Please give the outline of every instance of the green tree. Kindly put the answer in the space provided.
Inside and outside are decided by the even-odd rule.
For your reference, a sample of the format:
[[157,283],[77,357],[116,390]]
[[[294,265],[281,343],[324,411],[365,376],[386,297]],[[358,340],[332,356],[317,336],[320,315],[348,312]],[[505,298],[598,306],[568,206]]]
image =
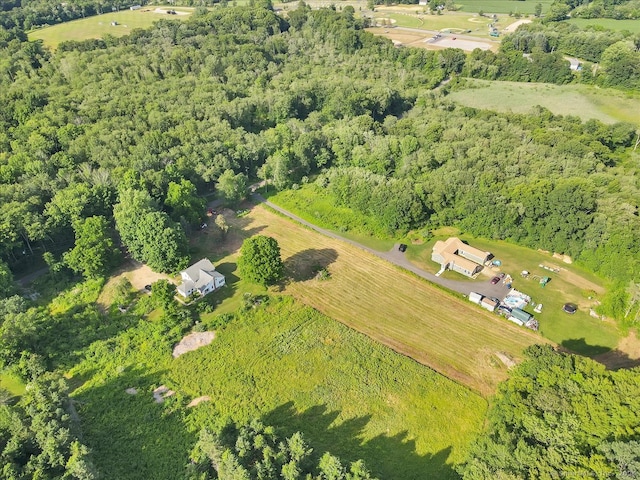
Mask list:
[[164,203],[170,210],[172,219],[179,223],[183,218],[191,225],[199,225],[204,213],[206,202],[202,197],[198,196],[196,188],[190,180],[182,179],[180,183],[170,182],[168,188],[167,195]]
[[232,205],[234,205],[245,199],[247,195],[247,178],[243,173],[234,174],[233,170],[227,169],[218,179],[217,190],[221,192],[225,201]]
[[165,279],[160,279],[152,284],[152,298],[156,304],[160,305],[166,313],[174,310],[177,305],[175,298],[176,292],[176,285]]
[[114,206],[114,217],[117,229],[123,242],[126,246],[134,259],[146,263],[153,269],[160,272],[175,272],[187,265],[188,259],[186,248],[187,244],[185,234],[178,224],[172,221],[166,213],[157,210],[153,201],[147,191],[133,190],[124,190],[120,195],[120,202]]
[[250,281],[264,286],[272,284],[281,279],[283,275],[283,264],[280,254],[280,248],[276,240],[271,237],[261,235],[257,235],[243,241],[238,262],[239,271],[242,277]]
[[[632,472],[638,469],[637,412],[640,407],[640,373],[632,370],[607,371],[604,366],[590,359],[557,352],[549,345],[535,345],[524,351],[528,359],[512,371],[509,379],[501,385],[490,412],[488,429],[472,447],[467,461],[460,469],[464,479],[509,478],[553,478],[569,472],[573,478],[612,478],[615,472]],[[609,439],[616,439],[616,443],[609,443]]]
[[534,12],[535,17],[539,18],[541,16],[542,10],[542,5],[543,4],[539,3],[535,5]]
[[110,226],[106,218],[99,215],[82,220],[77,220],[73,225],[76,239],[74,247],[63,255],[64,261],[69,268],[81,274],[86,278],[93,278],[103,276],[118,262],[119,252],[114,243]]
[[0,300],[11,295],[14,289],[14,284],[13,277],[12,273],[7,264],[0,260]]

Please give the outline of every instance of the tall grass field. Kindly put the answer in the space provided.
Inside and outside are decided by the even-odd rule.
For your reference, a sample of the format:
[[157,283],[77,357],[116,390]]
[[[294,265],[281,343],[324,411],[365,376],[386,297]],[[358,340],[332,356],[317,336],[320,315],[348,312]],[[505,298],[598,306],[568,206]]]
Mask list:
[[636,20],[620,20],[605,18],[588,19],[578,18],[573,18],[567,21],[582,28],[589,26],[597,26],[616,31],[626,30],[632,33],[640,33],[640,21]]
[[[301,430],[318,456],[328,450],[346,462],[362,458],[377,477],[386,479],[431,478],[456,478],[451,465],[461,460],[467,446],[481,427],[486,410],[486,401],[466,388],[287,297],[272,297],[268,304],[247,311],[218,331],[212,344],[173,360],[170,354],[171,344],[158,323],[145,322],[113,339],[94,344],[84,362],[71,371],[71,382],[84,382],[73,394],[83,422],[84,440],[92,448],[98,469],[120,480],[147,478],[172,480],[180,478],[200,427],[223,424],[227,419],[242,422],[259,417],[285,435]],[[151,391],[162,383],[177,393],[160,404],[155,402]],[[206,395],[209,399],[192,408],[186,406],[192,399]],[[125,393],[126,388],[136,388],[137,395]]]
[[478,12],[504,14],[512,13],[514,14],[518,13],[522,15],[533,15],[535,11],[535,7],[538,3],[542,4],[542,13],[546,12],[554,0],[516,1],[518,0],[464,0],[457,4],[460,10],[466,12]]
[[467,80],[470,88],[455,91],[449,95],[450,99],[465,106],[502,112],[529,113],[537,104],[556,114],[576,116],[583,120],[596,119],[604,123],[629,122],[640,125],[640,96],[625,93],[611,89],[605,89],[582,85],[564,85],[560,86],[548,84],[476,80]]

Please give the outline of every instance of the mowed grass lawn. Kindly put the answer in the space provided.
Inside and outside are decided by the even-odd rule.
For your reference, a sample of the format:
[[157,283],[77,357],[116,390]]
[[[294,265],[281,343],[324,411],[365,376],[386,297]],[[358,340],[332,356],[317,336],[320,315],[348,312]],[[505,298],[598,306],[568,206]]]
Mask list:
[[[157,13],[153,11],[155,6],[133,11],[127,9],[119,12],[112,12],[55,25],[32,31],[28,34],[29,40],[42,40],[45,45],[55,49],[61,42],[73,40],[78,41],[101,38],[108,34],[118,37],[127,35],[137,28],[147,28],[160,19],[168,19],[177,20],[188,18],[188,15],[169,15],[165,13]],[[183,8],[175,8],[176,11],[190,13],[191,9]],[[117,25],[112,25],[112,22],[117,22]]]
[[329,450],[347,463],[362,457],[377,478],[404,480],[412,478],[457,478],[450,465],[459,461],[473,437],[481,427],[486,409],[486,401],[468,389],[340,324],[289,297],[274,297],[267,306],[245,314],[225,327],[210,346],[184,355],[171,363],[168,385],[187,399],[206,395],[211,398],[194,409],[190,423],[201,424],[215,419],[230,418],[242,422],[257,416],[287,436],[300,430],[314,448],[315,456]]
[[[232,228],[232,233],[225,242],[212,241],[210,254],[216,261],[228,266],[233,265],[236,260],[242,232],[258,233],[272,236],[279,241],[288,276],[294,280],[285,285],[284,292],[327,315],[396,350],[483,394],[490,394],[494,392],[498,382],[506,378],[507,369],[495,355],[502,352],[515,360],[521,359],[523,349],[529,345],[546,341],[542,337],[485,311],[428,283],[361,249],[341,241],[327,237],[280,216],[262,206],[256,206]],[[331,274],[331,280],[320,282],[314,278],[314,271],[325,266]],[[225,302],[236,302],[233,296],[221,302],[220,308],[225,309]],[[230,290],[236,289],[234,296],[242,292],[231,281]],[[223,251],[227,256],[216,255],[215,251]],[[225,247],[226,242],[232,243],[233,248]],[[199,244],[200,251],[205,250],[205,245]],[[229,218],[232,225],[237,219]]]
[[577,116],[583,120],[596,119],[604,123],[629,122],[640,125],[640,96],[612,90],[580,85],[566,85],[560,86],[548,84],[476,80],[468,79],[470,88],[453,92],[448,96],[451,100],[466,106],[503,112],[526,113],[531,112],[532,108],[539,105],[550,110],[555,114]]
[[[535,303],[543,303],[543,311],[534,315],[540,322],[540,332],[547,338],[575,352],[587,355],[597,355],[616,348],[621,336],[615,325],[589,316],[589,309],[595,306],[595,301],[603,295],[605,291],[602,281],[595,276],[573,265],[569,265],[545,252],[538,251],[515,245],[502,241],[492,241],[459,234],[455,229],[442,229],[435,237],[421,245],[412,245],[407,251],[407,255],[413,263],[427,269],[435,265],[431,260],[432,247],[435,241],[447,238],[451,235],[456,235],[473,246],[493,253],[502,263],[499,271],[511,274],[514,288],[529,295]],[[575,303],[580,307],[576,315],[568,315],[562,311],[562,307],[567,302]],[[552,278],[543,289],[533,276]],[[559,268],[561,272],[555,273],[540,267],[540,264],[553,268]],[[524,270],[530,272],[529,278],[524,278],[519,274]],[[528,306],[527,310],[534,313],[532,308]]]
[[619,31],[626,30],[632,33],[640,33],[640,21],[636,20],[620,20],[604,18],[587,19],[579,18],[571,18],[568,22],[576,25],[582,28],[589,26],[599,26],[610,30]]
[[532,15],[535,11],[535,5],[539,3],[542,4],[542,13],[546,12],[554,0],[525,1],[511,0],[464,0],[456,5],[460,10],[466,12],[476,12],[483,11],[485,14],[490,13],[496,13],[501,14],[516,13]]

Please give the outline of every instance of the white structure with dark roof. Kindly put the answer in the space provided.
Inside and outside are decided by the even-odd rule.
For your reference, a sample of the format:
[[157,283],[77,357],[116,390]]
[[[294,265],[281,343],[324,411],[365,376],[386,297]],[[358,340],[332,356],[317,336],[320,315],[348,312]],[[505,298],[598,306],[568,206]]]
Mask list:
[[183,283],[177,287],[177,292],[185,298],[197,291],[201,295],[205,295],[220,288],[225,285],[225,276],[216,271],[214,265],[207,259],[202,259],[185,270],[181,271],[181,275]]

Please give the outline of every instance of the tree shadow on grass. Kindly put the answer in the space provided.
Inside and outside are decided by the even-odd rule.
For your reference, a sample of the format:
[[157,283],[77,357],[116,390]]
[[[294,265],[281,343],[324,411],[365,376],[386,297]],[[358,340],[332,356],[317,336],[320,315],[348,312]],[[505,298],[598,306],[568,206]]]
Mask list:
[[632,368],[640,366],[640,358],[632,358],[625,352],[615,349],[610,351],[593,357],[594,360],[604,365],[609,370],[616,370],[624,368]]
[[[157,480],[173,480],[184,477],[184,467],[188,461],[189,452],[197,440],[195,433],[189,433],[183,422],[178,400],[175,396],[167,397],[163,403],[156,403],[152,392],[159,384],[162,372],[156,372],[152,375],[145,375],[142,370],[127,369],[116,377],[73,396],[74,404],[81,419],[82,439],[93,452],[92,456],[97,468],[105,477],[123,480],[136,480],[145,478]],[[130,388],[136,388],[137,394],[133,395],[126,392]]]
[[366,425],[371,421],[371,414],[352,418],[336,424],[340,411],[330,410],[324,405],[317,405],[299,413],[291,401],[280,406],[263,416],[262,420],[265,425],[271,425],[277,428],[279,434],[287,437],[298,431],[302,432],[306,440],[314,450],[313,455],[318,458],[327,451],[338,457],[345,466],[360,459],[364,460],[368,468],[375,477],[386,480],[455,479],[459,477],[447,462],[451,452],[451,447],[445,448],[434,454],[419,455],[416,451],[416,444],[406,430],[390,436],[383,433],[369,439],[364,438]]
[[572,353],[575,353],[587,356],[591,356],[600,355],[611,351],[612,349],[609,347],[597,345],[591,345],[586,342],[585,338],[581,338],[579,339],[570,339],[562,341],[561,346],[565,349]]
[[287,258],[284,262],[285,276],[294,281],[304,281],[309,280],[315,277],[319,271],[325,269],[331,264],[335,262],[338,257],[338,253],[333,249],[308,249],[297,253]]

